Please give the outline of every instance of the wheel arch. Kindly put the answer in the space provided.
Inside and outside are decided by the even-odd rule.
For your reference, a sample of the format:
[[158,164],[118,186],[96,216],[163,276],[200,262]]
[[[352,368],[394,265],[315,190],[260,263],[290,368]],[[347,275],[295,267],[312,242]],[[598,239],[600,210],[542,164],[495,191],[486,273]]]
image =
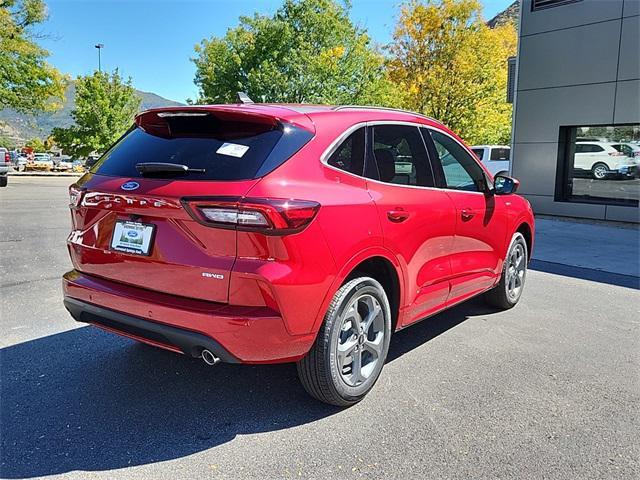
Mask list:
[[313,332],[317,332],[321,325],[328,307],[337,290],[346,282],[354,278],[358,275],[365,275],[374,278],[382,285],[389,300],[392,318],[392,333],[399,323],[400,309],[403,304],[404,282],[404,274],[400,262],[389,252],[381,247],[362,252],[354,257],[340,270],[330,288],[323,302],[313,327]]
[[533,242],[533,230],[529,223],[525,221],[521,221],[517,227],[516,231],[522,234],[525,240],[527,246],[528,260],[530,260],[532,256]]

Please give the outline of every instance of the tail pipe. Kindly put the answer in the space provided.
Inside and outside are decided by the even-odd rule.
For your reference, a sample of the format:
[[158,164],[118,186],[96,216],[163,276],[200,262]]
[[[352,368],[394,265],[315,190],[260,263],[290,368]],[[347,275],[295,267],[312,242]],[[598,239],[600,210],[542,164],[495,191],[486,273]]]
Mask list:
[[203,349],[201,353],[201,356],[203,360],[207,365],[214,366],[222,360],[214,354],[209,350],[207,349]]

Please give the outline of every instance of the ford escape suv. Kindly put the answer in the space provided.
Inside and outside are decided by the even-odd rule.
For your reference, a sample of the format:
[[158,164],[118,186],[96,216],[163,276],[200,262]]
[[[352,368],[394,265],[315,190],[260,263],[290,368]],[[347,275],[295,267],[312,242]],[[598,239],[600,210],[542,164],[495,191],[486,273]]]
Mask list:
[[307,392],[321,401],[345,407],[358,401],[373,387],[383,367],[392,333],[479,294],[502,309],[514,306],[521,297],[534,236],[534,222],[529,202],[514,194],[518,182],[506,176],[492,177],[460,139],[439,122],[413,113],[379,108],[294,105],[240,104],[156,109],[138,114],[134,124],[70,190],[72,229],[67,242],[74,269],[63,276],[64,304],[75,319],[154,346],[202,359],[208,364],[297,362],[299,377]]

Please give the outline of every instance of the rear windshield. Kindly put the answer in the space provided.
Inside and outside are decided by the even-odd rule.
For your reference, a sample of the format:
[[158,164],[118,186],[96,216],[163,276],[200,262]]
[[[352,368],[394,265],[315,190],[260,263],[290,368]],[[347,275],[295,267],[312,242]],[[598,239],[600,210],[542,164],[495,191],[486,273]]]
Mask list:
[[246,180],[262,176],[280,165],[304,145],[312,137],[311,133],[297,127],[275,123],[231,120],[218,118],[211,113],[204,116],[176,116],[165,118],[156,117],[152,122],[133,127],[91,167],[91,172],[103,175],[123,177],[143,177],[136,168],[136,164],[149,162],[179,164],[199,171],[178,174],[174,172],[147,174],[143,176],[198,180]]
[[492,148],[491,153],[491,160],[504,161],[506,161],[510,159],[510,149],[508,148]]

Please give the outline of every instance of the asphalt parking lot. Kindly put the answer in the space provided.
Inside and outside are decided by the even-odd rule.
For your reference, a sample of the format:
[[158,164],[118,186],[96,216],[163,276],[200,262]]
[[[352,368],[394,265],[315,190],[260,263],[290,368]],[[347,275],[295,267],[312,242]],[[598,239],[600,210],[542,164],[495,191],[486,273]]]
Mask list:
[[640,366],[639,291],[586,269],[559,268],[555,273],[530,270],[522,302],[510,312],[496,312],[475,300],[394,335],[389,360],[375,389],[363,402],[345,411],[312,401],[298,384],[294,365],[206,367],[203,362],[148,347],[74,322],[62,306],[60,276],[70,267],[64,242],[70,226],[66,187],[72,178],[13,178],[0,193],[1,296],[0,375],[0,477],[13,479],[58,476],[66,478],[260,478],[390,478],[637,479],[640,475]]

